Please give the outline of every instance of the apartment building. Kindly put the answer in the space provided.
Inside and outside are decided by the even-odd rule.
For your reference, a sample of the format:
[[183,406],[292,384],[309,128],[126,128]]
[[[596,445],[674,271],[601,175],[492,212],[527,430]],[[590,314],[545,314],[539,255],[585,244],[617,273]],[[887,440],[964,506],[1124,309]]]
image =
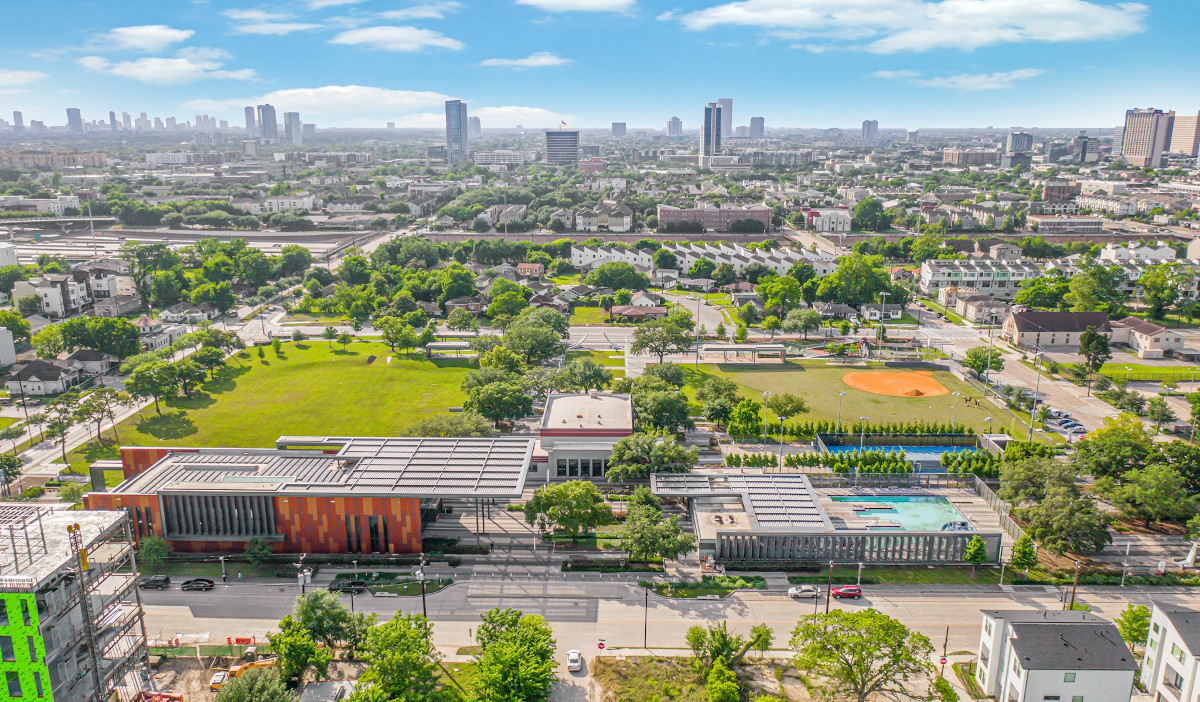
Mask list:
[[1121,216],[1129,216],[1137,213],[1137,205],[1131,198],[1107,195],[1086,195],[1078,197],[1077,204],[1082,208],[1102,212],[1107,212]]
[[145,627],[133,562],[134,552],[127,511],[62,511],[33,506],[7,504],[0,513],[0,524],[11,533],[11,547],[0,551],[0,653],[0,668],[6,680],[0,692],[4,699],[38,699],[72,701],[107,699],[133,700],[149,678]]
[[1179,608],[1166,609],[1156,604],[1153,607],[1141,670],[1140,680],[1156,702],[1185,702],[1196,699],[1198,690],[1196,685],[1198,672],[1200,668],[1200,612]]
[[1001,154],[999,150],[989,149],[967,149],[954,147],[943,150],[942,157],[943,163],[955,166],[971,166],[996,165],[1000,163]]
[[1006,611],[984,610],[974,676],[985,694],[1003,702],[1129,702],[1138,668],[1133,655],[1113,624],[1087,612],[1071,611]]
[[1096,234],[1104,232],[1104,219],[1099,217],[1029,214],[1026,219],[1031,228],[1036,227],[1036,231],[1041,234]]
[[[1173,261],[1133,260],[1123,262],[1103,261],[1101,265],[1117,266],[1123,274],[1123,281],[1120,286],[1121,292],[1135,298],[1141,298],[1143,291],[1138,283],[1150,266],[1171,264],[1190,274],[1179,277],[1177,283],[1181,298],[1190,299],[1200,299],[1200,259],[1181,259]],[[1079,256],[1073,256],[1049,261],[1045,265],[1046,271],[1057,270],[1068,279],[1081,271]]]
[[[832,272],[836,266],[836,260],[806,250],[778,249],[767,251],[751,250],[739,245],[731,244],[681,243],[664,245],[663,249],[675,255],[676,270],[687,271],[698,261],[705,260],[716,264],[729,263],[739,275],[745,267],[755,263],[763,265],[780,275],[786,274],[797,263],[809,263],[820,278]],[[573,267],[588,270],[606,262],[617,261],[625,262],[649,271],[654,267],[652,253],[642,249],[627,249],[619,246],[572,246],[571,259]]]
[[980,293],[994,298],[1011,300],[1024,282],[1041,276],[1043,272],[1039,267],[1029,262],[1009,260],[1000,261],[990,260],[928,260],[922,263],[918,284],[923,294],[935,296],[942,287],[974,288]]
[[92,301],[89,291],[89,274],[85,271],[71,271],[67,273],[58,273],[46,274],[42,278],[14,282],[12,299],[18,302],[21,298],[32,296],[37,298],[43,314],[57,318],[65,318],[82,312]]
[[81,207],[79,197],[72,195],[60,195],[53,198],[29,198],[18,195],[1,195],[0,200],[0,212],[30,212],[48,214],[56,216],[61,216],[65,214],[66,209],[71,208],[77,210]]
[[1100,253],[1098,260],[1108,262],[1120,262],[1141,261],[1153,263],[1162,263],[1177,260],[1177,252],[1164,241],[1159,240],[1152,245],[1131,243],[1127,246],[1111,243],[1106,244]]
[[735,222],[746,221],[754,221],[762,225],[764,232],[771,229],[772,208],[764,204],[746,205],[702,203],[695,207],[689,208],[680,208],[661,204],[657,206],[657,214],[660,229],[668,229],[673,225],[688,223],[699,223],[706,231],[725,232],[730,231]]

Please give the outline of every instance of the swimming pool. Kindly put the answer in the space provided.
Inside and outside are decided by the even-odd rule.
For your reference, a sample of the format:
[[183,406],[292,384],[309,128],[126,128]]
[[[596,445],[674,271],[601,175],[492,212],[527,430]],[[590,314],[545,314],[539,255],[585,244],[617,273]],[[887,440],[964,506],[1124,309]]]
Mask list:
[[903,531],[940,531],[947,522],[957,522],[966,521],[960,512],[943,496],[841,496],[829,498],[835,502],[847,502],[863,505],[868,508],[854,510],[859,517],[867,518],[874,517],[898,524]]

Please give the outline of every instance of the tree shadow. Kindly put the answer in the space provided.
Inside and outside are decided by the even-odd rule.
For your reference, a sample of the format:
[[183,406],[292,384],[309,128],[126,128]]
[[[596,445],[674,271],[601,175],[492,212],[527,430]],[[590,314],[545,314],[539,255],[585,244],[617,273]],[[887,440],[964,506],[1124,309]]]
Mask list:
[[138,422],[136,426],[138,431],[155,437],[161,440],[174,439],[192,435],[196,433],[197,429],[193,421],[182,411],[166,412],[162,416],[155,415]]
[[356,356],[361,355],[358,351],[351,351],[347,349],[333,349],[332,352],[333,355],[342,356]]
[[232,391],[237,387],[236,379],[253,369],[249,366],[243,366],[235,367],[228,366],[218,370],[215,378],[205,382],[201,385],[201,389],[205,392],[213,394],[219,394]]

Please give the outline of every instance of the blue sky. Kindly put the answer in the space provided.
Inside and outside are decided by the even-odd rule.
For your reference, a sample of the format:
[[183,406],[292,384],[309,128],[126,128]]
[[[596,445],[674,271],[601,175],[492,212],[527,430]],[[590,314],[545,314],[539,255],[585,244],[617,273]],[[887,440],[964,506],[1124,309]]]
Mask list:
[[320,126],[442,125],[442,100],[460,97],[487,127],[550,126],[564,120],[573,126],[601,127],[615,121],[659,129],[674,114],[690,129],[698,125],[704,102],[733,97],[735,125],[763,115],[768,126],[845,127],[873,117],[883,129],[955,126],[1114,126],[1128,107],[1149,106],[1194,113],[1200,106],[1195,66],[1200,64],[1200,13],[1195,0],[1155,0],[1142,3],[1105,0],[447,0],[298,0],[258,3],[251,0],[68,0],[58,3],[10,2],[0,12],[10,30],[0,48],[0,116],[18,108],[29,118],[62,125],[66,106],[82,107],[85,119],[104,119],[110,110],[185,118],[203,112],[241,124],[241,106],[265,100]]

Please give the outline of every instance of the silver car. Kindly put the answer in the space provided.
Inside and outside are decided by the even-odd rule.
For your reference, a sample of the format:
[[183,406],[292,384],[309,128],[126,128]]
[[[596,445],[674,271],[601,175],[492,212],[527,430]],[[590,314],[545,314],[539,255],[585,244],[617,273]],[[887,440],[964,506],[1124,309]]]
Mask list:
[[821,590],[819,586],[808,584],[794,586],[789,588],[788,593],[789,597],[798,599],[803,598],[819,598],[821,594]]

